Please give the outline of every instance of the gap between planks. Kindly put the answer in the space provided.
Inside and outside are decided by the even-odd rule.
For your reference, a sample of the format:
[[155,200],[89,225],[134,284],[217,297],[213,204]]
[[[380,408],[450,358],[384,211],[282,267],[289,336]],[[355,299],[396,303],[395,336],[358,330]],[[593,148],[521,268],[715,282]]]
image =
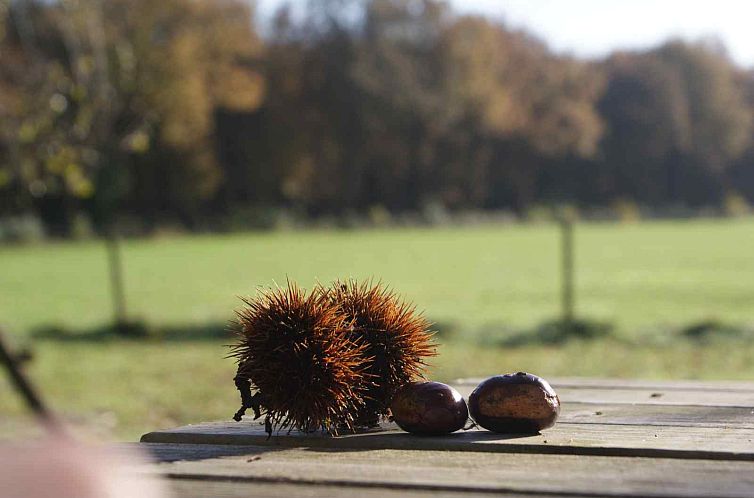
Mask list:
[[[398,489],[390,489],[382,487],[367,488],[352,485],[340,486],[319,485],[315,488],[305,483],[268,483],[227,479],[209,479],[203,476],[198,479],[194,479],[183,476],[179,478],[172,478],[167,482],[173,494],[179,498],[246,498],[253,497],[276,498],[311,498],[316,497],[339,498],[352,498],[356,495],[360,498],[470,498],[474,496],[489,496],[490,494],[476,490],[470,493],[458,490],[446,491],[431,490],[431,491],[402,488]],[[492,494],[501,498],[591,498],[584,494],[542,493],[531,493],[527,492],[505,493],[496,491]]]

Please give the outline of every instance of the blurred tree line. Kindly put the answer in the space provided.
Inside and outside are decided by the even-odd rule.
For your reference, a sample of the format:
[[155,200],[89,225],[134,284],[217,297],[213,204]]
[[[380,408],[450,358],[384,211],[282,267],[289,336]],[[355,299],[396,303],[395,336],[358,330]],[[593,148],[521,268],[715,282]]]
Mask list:
[[256,33],[252,6],[237,0],[0,0],[0,215],[35,212],[53,233],[66,235],[76,214],[87,213],[101,229],[117,214],[133,215],[151,227],[163,220],[178,220],[188,227],[253,207],[283,207],[310,216],[363,212],[377,205],[393,213],[418,210],[431,203],[450,210],[507,209],[522,212],[536,204],[566,202],[594,206],[628,201],[652,207],[721,205],[727,196],[740,195],[754,202],[754,74],[735,66],[718,43],[671,41],[649,51],[616,53],[602,61],[586,61],[555,53],[533,36],[481,17],[457,15],[437,0],[310,0],[306,9],[280,8],[264,38]]

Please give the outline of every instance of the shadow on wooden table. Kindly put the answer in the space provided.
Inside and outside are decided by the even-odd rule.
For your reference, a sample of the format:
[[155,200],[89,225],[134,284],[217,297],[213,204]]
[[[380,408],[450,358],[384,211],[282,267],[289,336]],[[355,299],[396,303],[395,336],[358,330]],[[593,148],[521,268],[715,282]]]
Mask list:
[[420,436],[407,433],[391,431],[387,429],[370,432],[368,444],[361,446],[356,445],[352,446],[340,445],[336,447],[318,446],[309,446],[301,448],[305,451],[322,453],[331,452],[353,452],[376,451],[387,449],[400,449],[405,450],[430,449],[441,450],[461,444],[493,442],[497,441],[523,439],[541,435],[541,433],[515,434],[503,434],[480,430],[468,430],[440,436]]
[[260,459],[262,455],[289,449],[285,447],[273,446],[227,445],[178,444],[180,445],[155,443],[156,444],[143,444],[139,447],[145,451],[154,462],[163,463],[183,461],[193,461],[210,460],[225,457],[235,457],[244,456],[248,458],[248,463]]

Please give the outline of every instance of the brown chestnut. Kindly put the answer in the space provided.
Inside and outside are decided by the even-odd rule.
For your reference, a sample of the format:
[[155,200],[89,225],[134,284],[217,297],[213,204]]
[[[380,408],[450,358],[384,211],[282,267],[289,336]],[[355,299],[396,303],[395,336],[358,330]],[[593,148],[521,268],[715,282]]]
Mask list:
[[480,383],[471,394],[469,398],[469,409],[472,419],[483,428],[497,433],[535,433],[553,426],[560,412],[560,402],[558,396],[547,381],[537,376],[523,372],[512,374],[493,376]]
[[408,432],[419,435],[439,435],[448,434],[463,428],[468,418],[468,409],[466,403],[460,393],[455,389],[445,384],[437,382],[415,382],[406,385],[399,389],[394,396],[390,407],[394,420],[400,428]]

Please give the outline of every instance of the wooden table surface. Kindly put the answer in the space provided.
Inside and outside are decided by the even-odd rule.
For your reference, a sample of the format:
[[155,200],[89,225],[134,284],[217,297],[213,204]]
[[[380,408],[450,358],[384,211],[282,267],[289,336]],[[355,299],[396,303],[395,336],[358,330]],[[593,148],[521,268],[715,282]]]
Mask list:
[[[387,424],[383,429],[338,437],[283,432],[268,439],[261,425],[250,420],[205,423],[145,434],[140,445],[156,460],[145,472],[164,474],[178,497],[330,497],[353,496],[466,497],[476,495],[570,497],[612,496],[617,497],[754,497],[754,383],[726,382],[652,382],[588,379],[558,379],[552,382],[562,401],[562,412],[556,426],[537,435],[517,436],[496,434],[476,429],[441,437],[415,437]],[[462,379],[453,384],[466,397],[479,381]]]

